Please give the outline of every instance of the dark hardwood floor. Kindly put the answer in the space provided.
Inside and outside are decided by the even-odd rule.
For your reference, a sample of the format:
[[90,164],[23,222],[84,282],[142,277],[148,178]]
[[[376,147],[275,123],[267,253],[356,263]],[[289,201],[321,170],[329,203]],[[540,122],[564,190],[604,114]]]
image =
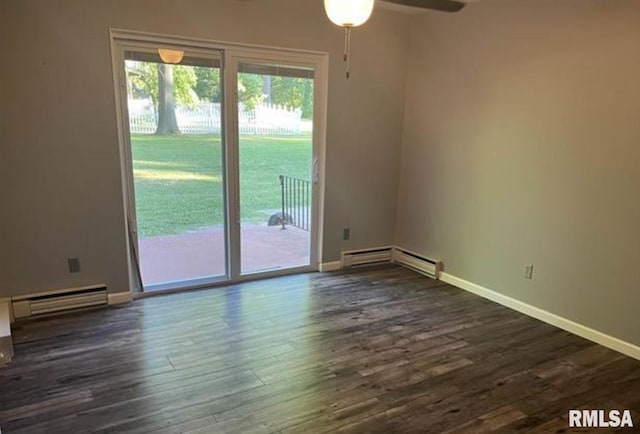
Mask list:
[[631,409],[636,426],[640,425],[640,362],[458,289],[393,265],[350,272],[297,275],[217,289],[142,299],[122,308],[103,309],[17,323],[14,329],[15,359],[9,367],[0,369],[0,427],[3,433],[161,432],[172,433],[317,433],[568,432],[567,411],[573,408]]

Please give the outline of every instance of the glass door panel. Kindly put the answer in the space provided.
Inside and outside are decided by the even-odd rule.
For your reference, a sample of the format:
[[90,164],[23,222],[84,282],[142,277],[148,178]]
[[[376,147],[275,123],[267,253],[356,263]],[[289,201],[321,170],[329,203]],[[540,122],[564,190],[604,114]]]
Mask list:
[[247,274],[308,266],[310,262],[313,204],[313,104],[314,76],[313,69],[274,64],[239,62],[238,67],[238,140],[240,201],[241,274]]
[[225,227],[225,179],[222,125],[222,101],[220,60],[216,53],[209,57],[185,53],[179,64],[163,63],[156,50],[136,51],[125,51],[125,65],[135,204],[135,214],[140,274],[145,291],[181,287],[224,279],[227,275],[227,239]]

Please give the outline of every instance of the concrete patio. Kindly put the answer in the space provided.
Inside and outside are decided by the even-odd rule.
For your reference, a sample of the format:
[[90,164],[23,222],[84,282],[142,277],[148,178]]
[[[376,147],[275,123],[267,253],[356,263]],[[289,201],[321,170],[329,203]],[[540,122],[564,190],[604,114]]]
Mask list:
[[[145,287],[152,285],[225,275],[225,245],[224,228],[220,225],[179,234],[151,237],[139,240],[139,253],[142,276]],[[264,224],[243,224],[241,228],[242,273],[250,273],[309,265],[310,259],[310,233],[290,226],[284,231],[280,226],[268,226]]]

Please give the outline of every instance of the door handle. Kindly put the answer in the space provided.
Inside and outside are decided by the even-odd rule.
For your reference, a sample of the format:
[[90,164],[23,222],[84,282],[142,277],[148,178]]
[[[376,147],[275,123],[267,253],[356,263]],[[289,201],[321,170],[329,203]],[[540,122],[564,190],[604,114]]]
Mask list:
[[318,183],[319,181],[319,163],[317,158],[314,158],[313,163],[313,181],[314,183]]

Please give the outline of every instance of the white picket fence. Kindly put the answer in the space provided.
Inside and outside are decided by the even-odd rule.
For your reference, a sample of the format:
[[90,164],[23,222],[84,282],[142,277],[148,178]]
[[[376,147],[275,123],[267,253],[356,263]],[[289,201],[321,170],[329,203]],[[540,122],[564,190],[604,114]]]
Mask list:
[[[301,109],[290,109],[274,105],[262,104],[251,111],[241,106],[239,113],[239,133],[245,135],[298,135],[305,127],[301,118]],[[221,130],[221,107],[219,103],[201,103],[195,107],[176,107],[176,116],[180,132],[187,134],[219,134]],[[152,134],[156,131],[157,123],[157,115],[150,99],[128,99],[130,133]]]

